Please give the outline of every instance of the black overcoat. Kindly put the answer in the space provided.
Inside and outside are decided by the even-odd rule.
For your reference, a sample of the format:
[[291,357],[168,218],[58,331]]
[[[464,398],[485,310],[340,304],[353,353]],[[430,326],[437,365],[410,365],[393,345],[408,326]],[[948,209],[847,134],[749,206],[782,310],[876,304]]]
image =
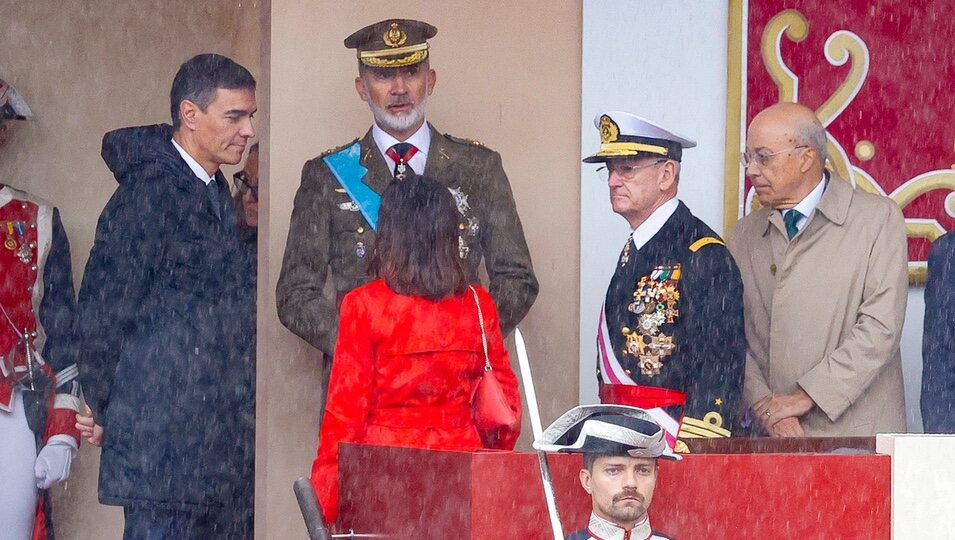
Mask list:
[[230,504],[241,459],[236,442],[243,403],[251,398],[240,352],[248,347],[238,305],[240,286],[236,274],[240,247],[235,228],[235,210],[221,172],[216,172],[215,196],[192,171],[171,143],[171,127],[159,125],[121,129],[104,135],[102,156],[120,184],[101,215],[80,292],[74,335],[79,348],[81,374],[87,400],[106,431],[100,469],[99,498],[103,504],[156,507],[203,511]]

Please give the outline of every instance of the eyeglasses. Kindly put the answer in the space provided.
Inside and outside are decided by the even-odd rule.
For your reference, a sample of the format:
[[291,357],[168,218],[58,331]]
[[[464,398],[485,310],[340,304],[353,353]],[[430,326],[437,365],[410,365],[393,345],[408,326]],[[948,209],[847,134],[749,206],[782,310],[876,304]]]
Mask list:
[[248,174],[244,171],[238,171],[233,176],[233,181],[237,190],[241,192],[249,191],[254,199],[258,201],[258,194],[259,190],[257,185],[252,185]]
[[605,182],[609,181],[611,172],[615,173],[625,180],[632,180],[636,175],[639,170],[648,168],[666,162],[667,158],[660,158],[650,163],[639,165],[614,164],[612,169],[607,165],[602,166],[596,171],[600,179]]
[[768,165],[772,157],[794,150],[799,149],[808,148],[808,145],[798,145],[771,153],[757,152],[754,153],[740,152],[740,162],[744,168],[755,163],[762,167]]

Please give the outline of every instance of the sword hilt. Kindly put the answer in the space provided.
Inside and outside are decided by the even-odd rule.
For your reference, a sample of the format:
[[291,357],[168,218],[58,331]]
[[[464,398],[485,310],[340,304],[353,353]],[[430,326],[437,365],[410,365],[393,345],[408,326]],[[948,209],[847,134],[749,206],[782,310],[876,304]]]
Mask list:
[[310,481],[304,477],[300,477],[293,482],[293,488],[306,525],[310,540],[332,540],[325,519],[317,500],[314,490]]

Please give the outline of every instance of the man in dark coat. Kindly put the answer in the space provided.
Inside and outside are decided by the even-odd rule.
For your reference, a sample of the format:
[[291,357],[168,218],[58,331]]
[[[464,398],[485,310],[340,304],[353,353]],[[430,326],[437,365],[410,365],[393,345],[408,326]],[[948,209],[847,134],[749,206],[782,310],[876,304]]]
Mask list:
[[742,287],[739,272],[723,241],[676,198],[683,149],[694,147],[695,143],[645,119],[625,112],[607,112],[594,118],[601,135],[601,150],[583,161],[606,164],[601,169],[608,182],[613,210],[627,220],[633,230],[623,249],[605,299],[598,330],[598,377],[602,402],[644,407],[666,430],[669,443],[681,450],[676,438],[710,438],[731,436],[737,422],[744,373],[745,345],[742,304]]
[[[538,286],[515,203],[499,154],[476,142],[445,135],[425,121],[426,106],[436,80],[428,59],[428,40],[438,32],[433,26],[419,21],[392,19],[365,27],[345,39],[346,47],[358,49],[359,75],[354,82],[360,98],[369,104],[376,122],[361,139],[326,152],[305,164],[295,201],[282,269],[277,286],[278,313],[283,325],[331,358],[337,334],[339,303],[346,292],[371,280],[367,270],[375,245],[375,231],[380,194],[396,175],[406,174],[407,168],[448,185],[460,212],[460,255],[472,280],[478,282],[478,268],[483,258],[489,279],[488,289],[497,304],[505,336],[525,316],[537,296]],[[323,292],[328,280],[331,286],[331,298]]]
[[955,433],[955,334],[953,330],[955,326],[955,234],[949,232],[933,242],[928,261],[928,279],[924,295],[925,301],[925,311],[923,345],[923,363],[921,401],[922,419],[925,433]]
[[79,349],[82,378],[95,421],[104,428],[99,490],[100,503],[125,507],[125,538],[227,538],[233,535],[226,527],[242,459],[235,440],[246,396],[238,347],[244,337],[234,315],[239,312],[239,282],[235,277],[240,249],[235,226],[235,210],[219,165],[239,163],[249,139],[254,137],[255,81],[246,69],[224,56],[203,53],[182,64],[170,91],[173,124],[121,129],[104,136],[102,156],[120,184],[100,217],[80,293],[75,334]]

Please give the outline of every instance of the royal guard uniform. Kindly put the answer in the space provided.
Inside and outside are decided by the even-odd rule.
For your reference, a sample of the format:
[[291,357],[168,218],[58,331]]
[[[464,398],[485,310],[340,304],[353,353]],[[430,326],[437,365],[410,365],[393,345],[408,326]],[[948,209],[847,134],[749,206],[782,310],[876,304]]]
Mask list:
[[[551,424],[532,445],[539,451],[551,452],[589,454],[593,456],[616,456],[677,461],[683,459],[673,452],[667,440],[666,432],[648,411],[633,407],[617,405],[587,405],[576,407],[565,413]],[[598,506],[595,502],[587,527],[566,536],[565,540],[671,540],[667,536],[652,530],[648,512],[634,522],[625,524],[612,522],[609,515],[598,512]],[[652,497],[652,489],[645,496]]]
[[[667,432],[667,441],[678,450],[687,450],[678,438],[710,438],[731,436],[738,420],[745,361],[745,343],[742,300],[742,286],[738,268],[720,237],[674,196],[656,209],[630,236],[619,257],[599,318],[597,374],[602,402],[636,406],[647,410]],[[696,143],[635,115],[616,111],[596,116],[595,123],[601,134],[601,151],[583,160],[591,164],[620,158],[659,157],[660,161],[681,160],[683,148],[692,148]]]
[[[76,366],[70,352],[69,344],[75,301],[68,241],[56,209],[49,204],[22,191],[0,184],[0,300],[0,463],[0,536],[7,538],[52,538],[49,502],[45,489],[68,476],[70,462],[78,447],[80,437],[75,425],[79,404]],[[12,91],[0,81],[0,90]],[[44,490],[38,498],[37,487]]]

